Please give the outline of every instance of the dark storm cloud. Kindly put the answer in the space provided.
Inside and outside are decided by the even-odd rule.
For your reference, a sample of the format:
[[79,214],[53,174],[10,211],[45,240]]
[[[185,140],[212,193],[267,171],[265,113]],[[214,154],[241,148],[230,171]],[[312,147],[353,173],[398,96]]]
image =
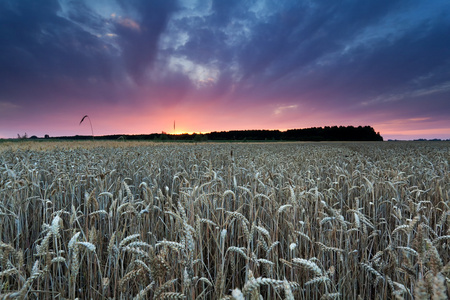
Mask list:
[[136,13],[139,18],[138,22],[131,20],[128,22],[136,22],[136,24],[131,23],[127,26],[127,20],[123,20],[116,23],[115,28],[115,32],[120,38],[119,44],[123,47],[123,57],[128,71],[136,80],[140,80],[142,76],[154,60],[157,54],[159,37],[164,30],[171,14],[175,11],[177,6],[175,0],[158,0],[154,1],[140,0],[129,1],[124,0],[119,2],[125,10],[125,12]]
[[[299,93],[325,95],[344,91],[355,97],[374,89],[374,95],[381,89],[405,88],[415,77],[435,72],[448,58],[449,15],[434,16],[414,24],[393,41],[380,39],[375,43],[361,43],[342,53],[347,44],[352,42],[368,28],[382,24],[386,16],[400,14],[415,4],[408,1],[263,1],[212,1],[210,11],[202,16],[183,14],[183,1],[152,1],[136,0],[115,2],[122,9],[112,16],[102,15],[83,1],[45,1],[40,3],[25,1],[4,1],[0,4],[1,80],[13,90],[24,82],[37,88],[44,84],[61,81],[64,86],[83,84],[87,93],[101,82],[113,85],[120,84],[127,75],[140,84],[145,84],[145,73],[153,67],[158,54],[163,59],[172,56],[183,56],[194,63],[209,67],[213,65],[221,70],[221,80],[216,81],[218,91],[229,90],[225,85],[235,85],[235,96],[253,94],[257,99],[260,95],[293,97]],[[185,31],[189,37],[182,46],[162,51],[159,47],[161,36],[166,33],[169,21],[173,32]],[[184,76],[179,76],[181,85],[185,87]],[[174,13],[180,13],[177,19],[172,18]],[[377,34],[375,27],[370,34]]]
[[[249,62],[244,69],[250,78],[255,77],[256,84],[265,85],[271,81],[287,78],[291,74],[300,81],[293,86],[293,91],[301,92],[296,87],[301,87],[304,91],[346,87],[356,91],[360,87],[365,91],[376,88],[375,84],[385,88],[389,85],[402,84],[404,80],[421,73],[423,68],[431,68],[435,61],[442,61],[442,56],[425,58],[421,55],[428,55],[427,40],[417,40],[415,31],[390,45],[384,45],[383,41],[356,49],[345,55],[336,55],[342,48],[365,28],[380,20],[389,8],[389,5],[383,5],[381,10],[379,2],[372,2],[374,7],[366,4],[364,10],[359,2],[351,8],[347,5],[335,4],[316,8],[307,21],[300,21],[292,27],[292,23],[282,28],[264,26],[259,32],[270,35],[274,41],[262,38],[258,41],[251,40],[248,44],[246,54],[240,59],[244,62]],[[259,54],[251,49],[258,48]],[[286,89],[288,93],[292,90]],[[296,27],[298,23],[300,28]]]
[[[2,55],[0,57],[0,87],[10,97],[16,94],[15,102],[26,101],[22,99],[33,97],[47,97],[53,93],[58,91],[58,87],[78,89],[80,83],[85,84],[89,77],[108,79],[111,73],[111,64],[104,45],[96,36],[70,21],[57,15],[61,8],[58,1],[2,1],[0,5],[0,47]],[[72,16],[78,16],[75,11]],[[78,5],[79,10],[84,6]],[[91,25],[93,20],[89,18]]]
[[[329,62],[324,65],[313,65],[313,69],[306,77],[299,73],[297,68],[292,69],[296,73],[291,77],[302,79],[295,88],[286,91],[296,93],[306,90],[313,83],[311,90],[318,90],[321,85],[324,90],[328,88],[350,98],[372,96],[389,91],[416,88],[449,80],[449,44],[447,38],[450,34],[450,27],[441,26],[437,23],[427,35],[419,36],[416,27],[394,42],[380,41],[374,45],[360,45],[348,53],[331,57]],[[286,77],[289,73],[284,71],[277,74]],[[422,80],[414,80],[421,76],[427,76]]]
[[[235,80],[229,80],[220,84],[237,84],[234,97],[252,97],[258,101],[283,97],[301,101],[334,102],[339,106],[350,104],[390,92],[413,88],[415,78],[426,75],[436,77],[440,66],[448,64],[450,23],[448,14],[433,13],[427,18],[420,17],[421,11],[414,12],[414,6],[420,2],[400,1],[329,1],[309,2],[292,1],[276,2],[266,1],[259,8],[251,9],[257,1],[235,1],[229,2],[213,1],[211,13],[201,16],[183,16],[172,22],[176,30],[185,30],[189,36],[188,41],[169,54],[184,56],[194,62],[208,66],[212,64],[235,75]],[[399,26],[398,32],[386,33],[388,25]],[[401,17],[411,24],[403,26]],[[448,80],[445,73],[440,80]],[[440,7],[445,6],[445,2],[440,2]],[[228,90],[222,85],[220,90]]]
[[228,22],[234,16],[236,11],[241,11],[237,4],[244,4],[245,6],[245,2],[237,0],[223,1],[217,0],[213,0],[212,3],[212,8],[214,11],[214,16],[213,18],[216,24],[224,24]]
[[450,95],[450,89],[448,84],[450,76],[450,66],[449,55],[450,45],[446,37],[450,36],[450,26],[441,20],[436,20],[426,28],[425,24],[418,24],[393,42],[381,41],[375,45],[361,46],[343,57],[333,67],[323,70],[318,82],[329,83],[329,89],[339,96],[329,96],[328,99],[332,100],[339,97],[344,97],[339,103],[357,104],[366,101],[371,102],[370,109],[383,111],[391,109],[396,111],[407,110],[414,114],[420,114],[426,111],[430,114],[449,113],[448,103],[442,95]]
[[[64,96],[71,96],[79,98],[87,98],[91,95],[110,100],[117,96],[117,92],[123,89],[120,85],[127,75],[136,80],[141,78],[145,69],[152,63],[156,54],[159,35],[163,31],[169,15],[175,6],[173,1],[122,1],[125,16],[114,18],[102,16],[81,1],[62,2],[54,1],[25,1],[1,1],[0,6],[0,87],[3,91],[3,98],[14,98],[15,102],[28,101],[31,93],[35,102],[38,97],[57,99],[61,97],[61,89],[65,92]],[[139,24],[137,30],[126,26],[126,22]],[[131,10],[139,20],[135,21],[126,15]],[[26,91],[21,87],[27,86]],[[117,89],[113,93],[110,89]]]
[[[223,1],[213,1],[213,13],[205,17],[185,18],[178,25],[180,29],[188,27],[191,37],[184,47],[183,54],[187,54],[194,59],[205,59],[204,53],[210,53],[209,59],[227,60],[231,52],[235,55],[240,67],[244,70],[245,77],[255,76],[260,80],[267,72],[273,76],[283,76],[291,70],[304,66],[322,55],[331,51],[340,43],[342,38],[354,33],[380,15],[389,10],[391,1],[373,3],[362,5],[357,3],[352,6],[333,1],[325,2],[320,2],[319,6],[313,6],[294,1],[279,4],[275,13],[270,12],[270,6],[262,8],[260,13],[264,16],[257,16],[258,12],[248,10],[247,2],[238,1],[225,5]],[[251,31],[248,37],[239,39],[237,43],[228,43],[245,30],[245,26],[249,26]]]

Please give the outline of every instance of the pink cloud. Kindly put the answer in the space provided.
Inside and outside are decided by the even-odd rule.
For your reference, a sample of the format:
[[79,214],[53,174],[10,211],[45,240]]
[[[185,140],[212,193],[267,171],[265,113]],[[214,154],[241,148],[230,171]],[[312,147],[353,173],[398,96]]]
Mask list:
[[141,29],[140,25],[135,21],[132,19],[127,17],[117,16],[116,14],[112,14],[111,16],[113,20],[122,26],[133,30],[140,31]]

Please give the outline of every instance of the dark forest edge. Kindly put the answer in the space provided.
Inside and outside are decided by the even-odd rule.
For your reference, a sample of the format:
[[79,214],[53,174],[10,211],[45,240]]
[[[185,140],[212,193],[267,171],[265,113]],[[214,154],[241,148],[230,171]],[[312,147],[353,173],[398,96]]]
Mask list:
[[83,135],[69,136],[49,137],[47,134],[44,139],[33,136],[25,139],[46,140],[87,140],[95,138],[95,140],[127,140],[131,141],[142,140],[171,141],[192,141],[196,142],[209,141],[383,141],[383,137],[370,126],[335,126],[331,127],[328,126],[324,127],[315,127],[303,129],[293,129],[285,131],[275,130],[241,130],[213,132],[208,133],[178,134],[158,133],[130,135],[121,135],[121,134],[97,136],[93,137]]

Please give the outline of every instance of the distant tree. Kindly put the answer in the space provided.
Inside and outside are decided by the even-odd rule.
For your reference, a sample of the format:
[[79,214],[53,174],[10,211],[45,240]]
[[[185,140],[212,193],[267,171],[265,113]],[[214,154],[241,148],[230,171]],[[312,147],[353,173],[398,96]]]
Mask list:
[[192,139],[196,142],[200,142],[208,140],[207,139],[207,135],[203,134],[194,134],[194,138]]
[[50,138],[48,134],[45,134],[44,138],[47,139],[49,139]]
[[25,134],[21,136],[20,134],[17,134],[18,139],[27,139],[28,138],[27,133],[23,133]]

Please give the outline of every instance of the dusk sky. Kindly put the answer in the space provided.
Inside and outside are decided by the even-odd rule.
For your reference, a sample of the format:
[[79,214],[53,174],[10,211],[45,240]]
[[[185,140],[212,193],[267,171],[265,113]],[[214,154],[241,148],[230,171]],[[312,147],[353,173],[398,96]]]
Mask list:
[[371,126],[386,139],[450,138],[450,0],[444,0],[320,0],[85,0],[0,0],[0,138],[13,138],[20,134],[43,136],[91,135],[89,123],[78,124],[84,115],[89,115],[95,135],[115,134],[174,133],[173,123],[176,119],[176,133],[255,129],[286,129],[342,125]]

